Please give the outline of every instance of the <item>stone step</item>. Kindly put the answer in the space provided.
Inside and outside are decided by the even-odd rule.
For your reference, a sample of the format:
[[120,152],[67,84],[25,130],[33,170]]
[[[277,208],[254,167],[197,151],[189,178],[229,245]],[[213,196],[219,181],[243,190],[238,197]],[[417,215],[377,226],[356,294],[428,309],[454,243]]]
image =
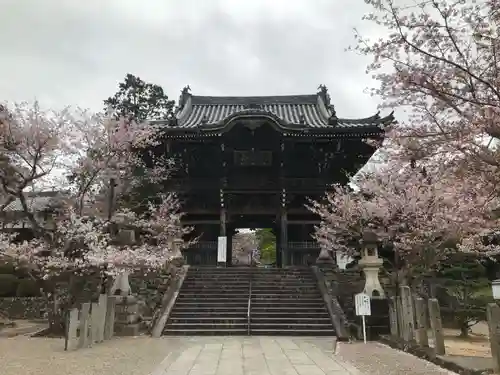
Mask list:
[[197,297],[199,298],[194,298],[191,296],[182,295],[184,296],[179,296],[177,300],[180,305],[188,303],[220,305],[226,304],[229,306],[239,305],[244,306],[242,305],[247,305],[248,301],[248,297],[240,298],[235,297],[233,298],[210,298],[205,296]]
[[271,283],[282,284],[298,284],[298,283],[302,284],[302,283],[315,285],[317,284],[316,280],[304,277],[299,277],[293,276],[295,277],[288,277],[290,278],[282,277],[264,277],[260,278],[256,277],[252,278],[252,284],[267,283],[267,284]]
[[248,290],[243,293],[239,293],[219,291],[203,292],[191,292],[193,291],[185,292],[180,293],[178,298],[186,299],[209,300],[216,300],[214,299],[221,300],[248,300]]
[[273,301],[277,302],[282,301],[290,301],[295,303],[302,301],[306,303],[313,302],[319,302],[324,303],[323,299],[317,294],[304,295],[288,294],[272,294],[274,295],[268,294],[252,294],[251,298],[252,302],[257,301]]
[[312,324],[310,323],[331,325],[332,324],[331,320],[329,316],[324,314],[312,315],[299,316],[295,315],[288,316],[286,315],[282,315],[278,317],[266,317],[256,316],[251,314],[251,325],[269,324],[273,324],[277,323],[284,324]]
[[261,336],[331,336],[335,336],[335,332],[333,328],[331,329],[314,329],[308,328],[304,329],[300,328],[286,329],[278,328],[274,329],[270,328],[260,328],[250,327],[250,335]]
[[278,309],[281,311],[289,311],[298,308],[313,309],[322,308],[325,306],[324,302],[318,303],[320,302],[306,303],[290,302],[286,302],[280,303],[267,300],[262,301],[251,301],[251,305],[252,311],[264,311],[264,312],[273,307]]
[[[204,317],[211,316],[211,314],[214,314],[212,310],[202,311],[198,310],[192,311],[179,311],[174,308],[169,316],[172,318],[185,318],[185,317],[189,318]],[[215,311],[215,315],[222,317],[239,317],[243,316],[246,317],[247,312],[247,308],[243,309],[224,311]]]
[[226,285],[225,286],[221,285],[217,285],[213,287],[203,286],[199,285],[195,286],[188,285],[190,286],[186,286],[182,285],[181,292],[200,293],[211,293],[215,292],[224,293],[228,292],[229,293],[248,293],[249,289],[248,285],[242,288],[236,287],[230,287]]
[[231,323],[219,322],[215,323],[209,322],[203,322],[181,323],[174,323],[170,322],[166,325],[167,329],[179,330],[186,329],[210,330],[213,329],[232,329],[243,330],[247,331],[248,327],[246,318],[245,321],[240,323]]
[[206,314],[244,314],[246,315],[248,307],[247,304],[239,306],[232,306],[222,305],[218,306],[210,305],[200,305],[192,304],[187,306],[185,305],[179,305],[174,306],[171,314],[183,314],[181,315],[188,314],[192,315],[199,314],[201,315]]
[[278,288],[271,290],[272,289],[267,290],[257,289],[257,290],[252,288],[251,293],[253,295],[287,295],[300,296],[313,295],[317,297],[321,295],[318,289],[282,289]]
[[226,306],[229,308],[235,308],[239,306],[243,306],[246,308],[248,304],[248,300],[240,301],[224,301],[216,300],[212,301],[208,300],[196,300],[190,299],[182,300],[178,299],[175,303],[178,307],[185,307],[196,308],[197,306],[202,307],[207,307],[211,306],[215,308],[219,306]]
[[178,329],[166,328],[163,332],[164,335],[175,336],[187,336],[191,335],[196,336],[218,336],[241,335],[248,335],[248,329],[245,325],[245,328],[224,328],[210,329],[188,328]]
[[250,282],[250,278],[247,276],[244,277],[235,275],[234,277],[227,277],[226,275],[216,276],[215,275],[209,276],[195,276],[190,275],[190,276],[185,278],[185,282],[196,281],[201,282],[199,281],[209,282],[216,281],[223,282],[221,281],[230,282],[246,282],[246,283]]
[[252,303],[254,302],[258,303],[259,302],[269,302],[280,303],[282,302],[287,304],[292,303],[319,303],[324,304],[324,300],[317,296],[309,296],[287,295],[252,295]]
[[263,310],[259,309],[255,309],[253,305],[251,305],[251,315],[256,317],[265,316],[273,317],[276,316],[281,316],[285,313],[287,316],[298,315],[298,316],[312,314],[329,314],[325,306],[319,306],[321,307],[311,309],[310,307],[297,307],[294,309],[286,309],[284,310],[279,307],[270,308]]
[[314,283],[303,283],[305,282],[299,283],[294,282],[292,283],[268,283],[256,282],[252,282],[252,289],[264,289],[262,290],[271,289],[281,288],[285,289],[304,288],[318,289],[318,284]]
[[217,315],[186,317],[171,317],[167,320],[170,325],[175,324],[196,324],[200,323],[205,324],[219,324],[226,325],[243,324],[247,324],[248,319],[245,313],[245,316],[223,316]]
[[252,330],[259,329],[286,330],[291,329],[314,330],[330,330],[335,331],[331,322],[325,323],[320,323],[306,322],[302,323],[292,322],[274,322],[270,323],[258,322],[259,323],[253,322],[255,323],[251,323],[250,327]]

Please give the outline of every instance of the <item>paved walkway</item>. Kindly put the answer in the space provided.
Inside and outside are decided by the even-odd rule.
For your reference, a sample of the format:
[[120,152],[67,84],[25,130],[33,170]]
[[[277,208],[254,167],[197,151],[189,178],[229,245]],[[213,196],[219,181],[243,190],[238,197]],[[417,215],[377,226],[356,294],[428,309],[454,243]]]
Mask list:
[[[406,368],[400,369],[397,364],[399,353],[385,346],[377,347],[378,355],[384,354],[383,359],[393,362],[394,371],[388,372],[387,364],[383,364],[374,357],[371,346],[376,344],[369,344],[365,347],[355,344],[343,352],[349,354],[347,359],[333,353],[334,345],[332,338],[253,337],[187,337],[171,339],[179,340],[177,348],[169,354],[151,375],[342,375],[405,374],[409,375],[418,374],[435,375],[452,374],[437,367],[419,359],[412,360],[412,365],[417,367],[418,373]],[[349,358],[356,351],[361,351],[360,356],[364,360],[358,367],[356,356]],[[366,360],[370,361],[370,353],[372,366],[367,366]],[[426,372],[420,372],[421,367]]]

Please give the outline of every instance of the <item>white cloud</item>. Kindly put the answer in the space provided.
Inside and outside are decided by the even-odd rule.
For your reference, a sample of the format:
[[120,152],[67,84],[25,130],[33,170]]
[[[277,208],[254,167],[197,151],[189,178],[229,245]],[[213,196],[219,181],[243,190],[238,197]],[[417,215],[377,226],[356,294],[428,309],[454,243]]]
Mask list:
[[75,105],[101,110],[103,100],[113,94],[127,72],[162,86],[174,100],[183,86],[189,83],[194,94],[217,95],[258,95],[314,93],[321,82],[327,84],[339,116],[349,117],[366,116],[375,112],[376,100],[363,93],[363,88],[375,84],[364,74],[367,58],[343,51],[353,40],[353,27],[361,25],[365,33],[376,35],[377,30],[360,21],[367,8],[363,1],[343,0],[183,0],[105,0],[0,0],[0,35],[4,36],[0,64],[3,78],[0,82],[1,99],[13,101],[39,99],[43,104],[52,106]]

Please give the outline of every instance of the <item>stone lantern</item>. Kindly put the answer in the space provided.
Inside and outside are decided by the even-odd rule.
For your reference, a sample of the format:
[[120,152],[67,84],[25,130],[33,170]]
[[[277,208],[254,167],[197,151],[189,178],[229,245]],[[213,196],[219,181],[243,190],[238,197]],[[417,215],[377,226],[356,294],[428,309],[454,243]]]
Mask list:
[[182,246],[184,242],[182,239],[177,238],[172,241],[172,246],[171,244],[172,250],[172,258],[175,259],[179,258],[183,258],[183,255],[181,251]]
[[[111,294],[114,295],[127,296],[131,295],[131,287],[129,282],[129,278],[130,272],[126,267],[120,271],[115,280],[111,288]],[[118,241],[123,244],[131,244],[135,242],[135,231],[128,229],[120,229],[118,235]]]
[[358,263],[358,264],[362,269],[365,275],[365,286],[363,292],[369,295],[373,299],[381,299],[385,298],[385,294],[379,280],[379,271],[384,261],[378,256],[378,240],[376,234],[370,231],[364,231],[362,242],[363,247],[362,252],[362,256]]
[[328,250],[322,246],[320,248],[320,252],[316,260],[316,263],[319,264],[333,264],[334,262],[329,250]]

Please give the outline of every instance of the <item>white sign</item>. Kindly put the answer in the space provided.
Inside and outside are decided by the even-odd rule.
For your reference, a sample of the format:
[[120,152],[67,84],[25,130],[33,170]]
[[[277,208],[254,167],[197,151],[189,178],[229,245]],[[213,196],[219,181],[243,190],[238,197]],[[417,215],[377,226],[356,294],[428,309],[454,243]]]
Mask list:
[[355,295],[355,303],[356,315],[362,317],[363,338],[365,345],[367,341],[366,332],[366,316],[371,316],[371,301],[369,295],[363,293],[359,293]]
[[344,252],[337,250],[335,252],[336,258],[336,262],[340,270],[345,270],[348,264],[352,262],[353,259],[348,255],[347,256]]
[[219,236],[218,239],[218,245],[217,262],[220,263],[226,263],[227,253],[227,237],[225,236]]
[[356,315],[359,316],[370,316],[371,314],[371,300],[368,294],[362,293],[360,293],[355,295],[355,305]]

